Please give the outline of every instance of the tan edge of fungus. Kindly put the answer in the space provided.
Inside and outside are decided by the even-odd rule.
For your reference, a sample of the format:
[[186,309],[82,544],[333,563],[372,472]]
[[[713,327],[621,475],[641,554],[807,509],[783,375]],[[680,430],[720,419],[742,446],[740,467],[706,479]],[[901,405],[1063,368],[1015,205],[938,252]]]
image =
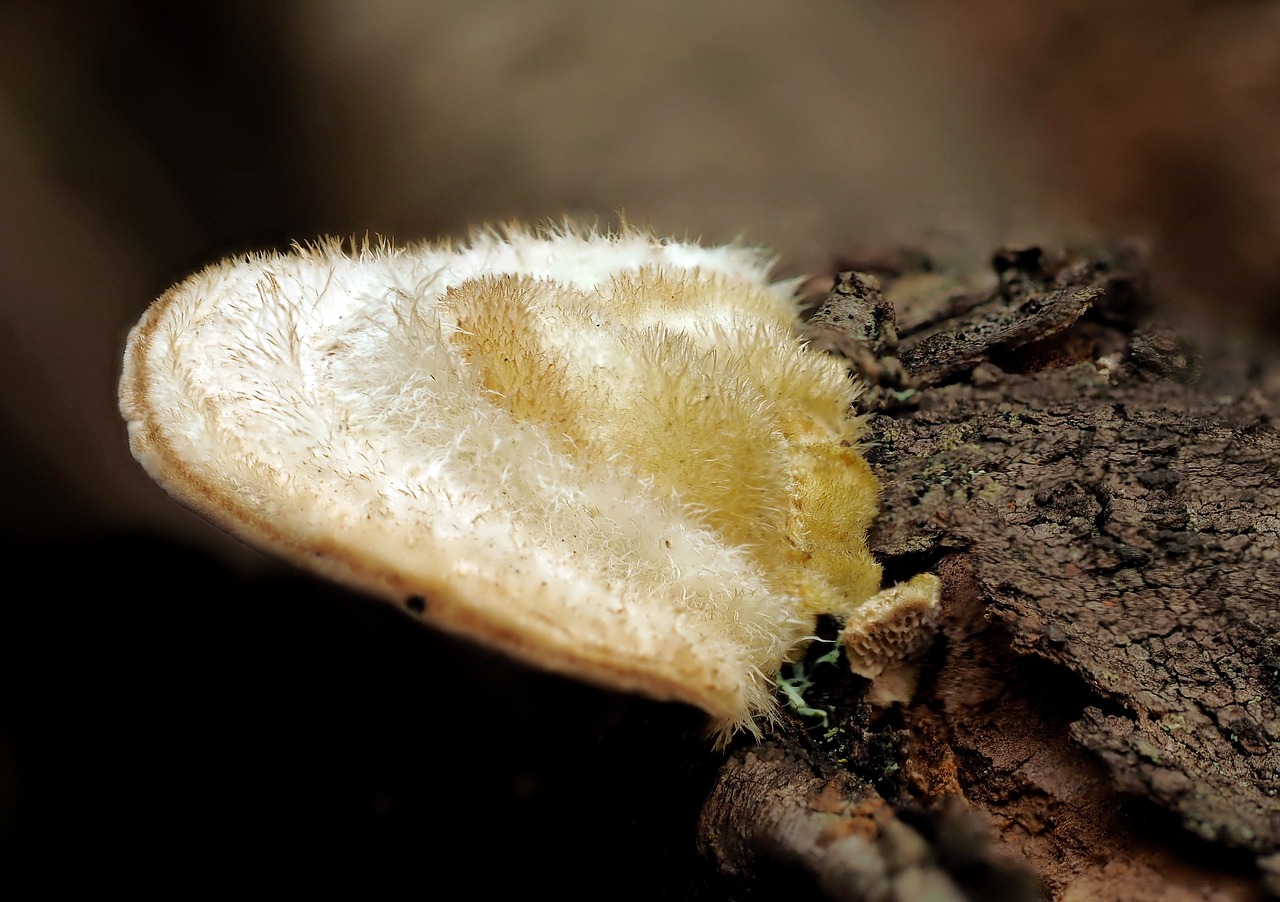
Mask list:
[[856,617],[850,618],[839,637],[852,671],[872,681],[870,700],[880,708],[908,701],[914,693],[918,658],[931,645],[941,618],[941,583],[937,575],[925,573],[873,595],[858,609]]
[[[703,248],[626,229],[619,233],[512,227],[477,232],[466,243],[344,248],[337,242],[227,260],[173,287],[151,306],[130,334],[119,390],[134,455],[172,496],[247,542],[314,572],[401,605],[420,598],[425,620],[544,668],[622,690],[698,705],[711,715],[720,741],[773,715],[772,678],[804,646],[820,613],[846,620],[846,648],[864,612],[919,608],[920,592],[876,596],[880,571],[865,545],[878,487],[855,447],[862,425],[848,413],[855,390],[838,362],[806,348],[797,340],[790,283],[770,283],[766,258],[743,247]],[[894,637],[883,648],[898,655],[904,642]],[[876,622],[906,623],[880,612]]]

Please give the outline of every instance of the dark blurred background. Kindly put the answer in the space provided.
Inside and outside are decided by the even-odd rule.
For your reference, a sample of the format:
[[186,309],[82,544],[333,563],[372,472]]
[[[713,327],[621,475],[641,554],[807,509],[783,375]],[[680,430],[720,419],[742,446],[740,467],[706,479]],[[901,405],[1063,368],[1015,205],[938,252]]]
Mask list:
[[[191,791],[191,769],[219,768],[194,736],[254,724],[277,759],[310,754],[332,728],[322,710],[353,719],[370,692],[391,718],[426,698],[471,712],[466,676],[383,659],[388,641],[465,663],[466,652],[443,652],[396,619],[361,613],[360,601],[333,601],[350,615],[297,630],[296,608],[269,599],[315,593],[169,501],[130,458],[114,395],[125,334],[147,304],[175,281],[224,255],[318,236],[380,234],[402,241],[459,235],[481,222],[573,218],[613,225],[619,212],[664,233],[765,244],[780,255],[780,273],[823,272],[852,250],[911,243],[964,270],[978,270],[1001,241],[1060,243],[1139,235],[1153,247],[1158,287],[1171,315],[1268,342],[1277,334],[1280,232],[1280,3],[1167,0],[884,4],[870,0],[596,3],[589,0],[410,2],[8,2],[0,3],[0,443],[3,525],[12,557],[0,645],[0,836],[56,836],[64,822],[112,807],[164,796],[157,773]],[[300,660],[320,685],[358,686],[335,710],[310,698],[319,720],[285,728],[254,690]],[[274,811],[286,822],[311,783],[290,783],[239,746],[221,751],[251,812],[271,786],[288,785]],[[351,764],[360,816],[330,812],[336,822],[385,822],[387,790],[367,790]],[[391,735],[362,720],[345,724],[397,754],[435,743],[431,732]],[[167,746],[166,718],[177,718],[179,745],[158,771],[142,749]],[[140,784],[137,793],[103,789],[118,771]],[[225,663],[235,676],[221,689],[208,671]],[[479,706],[501,704],[503,681]],[[108,716],[111,698],[133,713]],[[157,823],[128,836],[157,837]],[[322,757],[317,773],[343,766]]]

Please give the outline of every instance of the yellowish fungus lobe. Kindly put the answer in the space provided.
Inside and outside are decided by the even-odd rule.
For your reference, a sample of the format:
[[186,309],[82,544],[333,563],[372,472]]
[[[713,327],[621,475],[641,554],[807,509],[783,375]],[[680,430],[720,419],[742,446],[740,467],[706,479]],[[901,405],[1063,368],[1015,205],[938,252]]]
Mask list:
[[[152,305],[129,337],[119,395],[134,454],[169,493],[234,533],[300,565],[421,612],[426,620],[552,670],[705,708],[723,738],[773,711],[773,676],[811,637],[818,614],[832,614],[874,637],[877,622],[904,623],[892,612],[859,618],[881,581],[865,537],[876,508],[877,482],[856,449],[861,426],[849,413],[856,389],[839,360],[805,348],[797,338],[791,282],[770,283],[766,258],[744,247],[704,248],[629,230],[619,235],[513,229],[475,234],[464,246],[364,247],[348,253],[337,243],[223,262],[174,287]],[[858,648],[895,659],[906,645],[862,638]]]

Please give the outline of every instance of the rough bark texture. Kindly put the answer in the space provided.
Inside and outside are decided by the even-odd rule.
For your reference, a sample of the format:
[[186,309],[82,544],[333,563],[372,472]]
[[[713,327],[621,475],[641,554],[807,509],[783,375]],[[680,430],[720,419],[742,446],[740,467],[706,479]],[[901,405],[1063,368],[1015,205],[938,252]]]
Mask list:
[[[1048,893],[1059,898],[1248,898],[1280,892],[1280,437],[1275,427],[1280,370],[1273,359],[1218,355],[1199,361],[1173,333],[1145,322],[1144,286],[1131,253],[1053,259],[1035,249],[1014,249],[996,255],[997,288],[984,294],[967,293],[922,273],[843,274],[811,322],[814,341],[844,353],[874,385],[862,400],[870,414],[868,458],[884,480],[883,510],[871,543],[894,577],[934,567],[944,579],[945,625],[913,704],[881,721],[881,728],[905,730],[902,779],[880,789],[895,804],[963,798],[988,814],[1001,842],[1039,870]],[[777,836],[787,820],[753,811],[758,850],[791,848]],[[802,783],[764,793],[786,808]],[[889,300],[899,291],[897,322],[878,296],[881,283]],[[892,855],[860,871],[865,883]],[[1005,879],[1006,891],[1026,893],[1026,885]],[[876,889],[859,898],[892,898]]]

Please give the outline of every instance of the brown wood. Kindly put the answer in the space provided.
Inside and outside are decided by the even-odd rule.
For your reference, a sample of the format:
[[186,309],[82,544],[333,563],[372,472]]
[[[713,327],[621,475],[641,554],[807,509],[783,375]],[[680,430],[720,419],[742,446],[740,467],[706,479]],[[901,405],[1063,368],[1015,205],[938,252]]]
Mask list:
[[[959,295],[942,280],[933,298],[912,297],[911,322],[885,314],[883,301],[913,278],[902,270],[841,276],[811,322],[814,340],[845,353],[874,385],[862,400],[870,414],[868,457],[883,479],[882,511],[871,546],[895,578],[932,568],[944,578],[944,625],[910,706],[872,718],[857,699],[858,680],[828,672],[813,691],[834,725],[797,760],[793,722],[765,749],[740,751],[729,760],[702,822],[703,843],[736,878],[783,864],[807,870],[830,898],[884,898],[906,873],[891,838],[925,810],[930,879],[948,874],[947,892],[974,892],[972,861],[982,861],[984,895],[1072,898],[1252,898],[1280,892],[1280,434],[1275,430],[1280,369],[1274,354],[1206,352],[1204,358],[1152,318],[1138,259],[1126,251],[1069,259],[1028,248],[997,253],[995,290]],[[975,838],[951,868],[954,849],[937,839],[968,808],[983,813],[999,848],[1039,873],[1042,890]],[[839,777],[828,772],[849,744],[885,743],[893,735],[900,744],[892,779],[876,781],[853,754]],[[843,826],[813,826],[815,806],[827,818],[834,803]],[[863,844],[830,844],[831,831],[862,836]]]

